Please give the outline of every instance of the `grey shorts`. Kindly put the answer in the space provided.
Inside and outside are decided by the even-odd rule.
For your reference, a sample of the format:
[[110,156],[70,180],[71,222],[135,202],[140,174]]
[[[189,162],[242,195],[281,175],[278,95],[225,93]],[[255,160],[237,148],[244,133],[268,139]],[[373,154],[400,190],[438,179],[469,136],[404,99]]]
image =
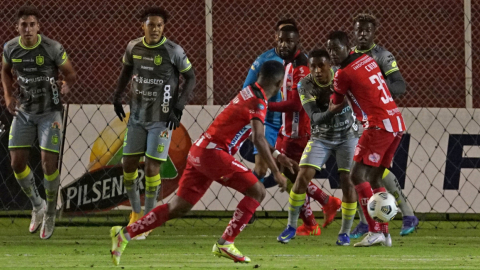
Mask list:
[[13,120],[10,130],[9,139],[9,149],[11,150],[21,148],[31,148],[37,135],[38,135],[39,145],[42,150],[59,153],[63,135],[62,124],[62,112],[58,111],[50,112],[42,114],[31,114],[21,111],[17,111],[16,115]]
[[344,171],[349,172],[351,167],[355,150],[359,138],[352,137],[352,138],[340,141],[331,141],[314,139],[309,141],[306,146],[299,164],[301,166],[309,166],[313,167],[318,170],[321,170],[322,166],[326,163],[331,154],[335,155],[336,160],[339,171]]
[[167,161],[169,147],[171,140],[172,131],[167,128],[165,122],[142,122],[130,119],[127,125],[127,130],[124,138],[123,155],[143,155],[156,160],[163,161]]

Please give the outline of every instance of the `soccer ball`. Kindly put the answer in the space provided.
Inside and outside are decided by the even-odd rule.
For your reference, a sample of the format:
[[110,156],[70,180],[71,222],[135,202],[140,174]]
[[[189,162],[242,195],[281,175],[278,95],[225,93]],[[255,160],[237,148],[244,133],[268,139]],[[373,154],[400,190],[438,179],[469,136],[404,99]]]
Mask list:
[[394,196],[389,193],[385,192],[380,192],[373,195],[369,200],[367,206],[368,210],[368,214],[376,221],[381,222],[388,222],[394,218],[397,214],[398,210],[397,204]]

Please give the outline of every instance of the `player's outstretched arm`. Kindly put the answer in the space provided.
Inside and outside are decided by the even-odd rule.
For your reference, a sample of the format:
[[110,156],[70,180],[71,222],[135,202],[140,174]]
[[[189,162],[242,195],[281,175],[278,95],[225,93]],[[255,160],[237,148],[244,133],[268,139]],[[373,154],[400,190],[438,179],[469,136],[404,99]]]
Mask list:
[[391,94],[394,99],[399,97],[404,94],[405,94],[406,90],[406,83],[403,77],[400,72],[401,71],[396,71],[386,76],[386,82],[387,86],[390,91]]
[[13,93],[13,85],[14,81],[12,71],[12,65],[6,61],[5,57],[4,56],[2,61],[1,78],[4,91],[4,96],[6,104],[7,109],[11,114],[15,116],[16,114],[16,106],[18,102]]
[[63,65],[59,66],[59,69],[64,77],[64,81],[61,87],[61,93],[64,95],[69,93],[71,88],[76,81],[77,81],[77,77],[76,72],[73,67],[72,64],[68,58],[65,63]]
[[282,192],[286,189],[286,179],[279,170],[276,164],[271,152],[270,147],[264,135],[264,126],[262,122],[258,119],[251,119],[251,124],[253,136],[251,137],[252,141],[260,154],[267,164],[271,171]]
[[133,66],[131,65],[123,65],[119,78],[118,77],[117,87],[114,93],[113,98],[113,103],[115,112],[121,121],[123,121],[123,119],[126,116],[122,105],[123,94],[125,90],[125,89],[128,84],[133,73]]

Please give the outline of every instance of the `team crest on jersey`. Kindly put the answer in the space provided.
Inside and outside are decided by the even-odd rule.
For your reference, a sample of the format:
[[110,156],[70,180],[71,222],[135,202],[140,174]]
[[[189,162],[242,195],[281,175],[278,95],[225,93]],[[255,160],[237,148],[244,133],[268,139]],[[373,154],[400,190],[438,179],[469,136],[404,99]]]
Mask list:
[[369,156],[369,160],[374,163],[378,163],[380,160],[380,155],[376,153],[371,154]]
[[44,57],[42,55],[38,55],[37,57],[36,55],[36,64],[39,65],[43,65],[44,63]]
[[55,121],[54,123],[53,121],[51,128],[54,129],[60,129],[60,124],[59,123]]
[[265,110],[263,109],[265,108],[263,104],[258,104],[258,108],[261,110]]
[[158,55],[154,57],[154,64],[157,65],[161,65],[162,61],[162,57],[159,55]]
[[53,135],[51,141],[53,145],[58,145],[59,141],[59,139],[58,135]]
[[165,148],[164,144],[159,144],[157,148],[157,152],[159,153],[163,153]]
[[160,135],[161,138],[165,138],[168,139],[169,138],[169,134],[168,131],[164,130],[166,131],[163,131]]

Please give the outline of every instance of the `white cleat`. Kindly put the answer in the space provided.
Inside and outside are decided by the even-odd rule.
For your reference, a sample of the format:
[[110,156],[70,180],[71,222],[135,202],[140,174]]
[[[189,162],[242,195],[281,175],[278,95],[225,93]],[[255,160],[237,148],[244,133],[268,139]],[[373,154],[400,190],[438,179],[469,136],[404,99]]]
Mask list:
[[388,247],[392,247],[392,239],[390,234],[387,234],[385,237],[385,246]]
[[376,245],[385,245],[385,238],[384,234],[380,232],[378,233],[368,232],[366,236],[365,236],[363,240],[355,244],[354,243],[354,247],[368,247]]
[[42,200],[42,202],[41,206],[37,209],[34,208],[32,211],[31,216],[32,214],[31,222],[29,228],[30,233],[35,233],[42,222],[46,209],[46,204],[44,200]]
[[43,239],[49,239],[52,235],[54,231],[55,223],[55,214],[51,215],[48,215],[46,212],[43,218],[43,221],[40,233],[40,238]]

